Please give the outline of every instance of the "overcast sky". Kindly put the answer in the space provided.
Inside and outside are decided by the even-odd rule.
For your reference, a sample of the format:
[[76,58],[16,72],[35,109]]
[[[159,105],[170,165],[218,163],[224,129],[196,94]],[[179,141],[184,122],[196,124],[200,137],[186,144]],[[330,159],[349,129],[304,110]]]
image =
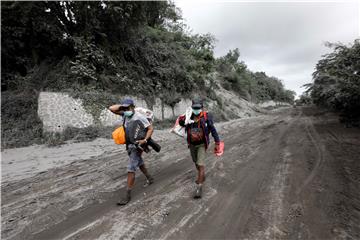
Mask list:
[[260,1],[256,2],[226,1],[178,1],[174,3],[182,10],[182,14],[186,24],[196,33],[212,33],[217,40],[214,54],[218,57],[224,55],[231,49],[239,48],[241,54],[240,59],[244,61],[251,71],[264,71],[268,75],[280,78],[284,83],[286,88],[296,91],[299,96],[304,90],[302,85],[311,81],[311,75],[314,70],[315,65],[322,55],[330,51],[324,45],[324,41],[350,43],[359,36],[360,28],[359,20],[360,6],[358,1],[326,2],[322,1],[294,2],[287,1],[275,2]]

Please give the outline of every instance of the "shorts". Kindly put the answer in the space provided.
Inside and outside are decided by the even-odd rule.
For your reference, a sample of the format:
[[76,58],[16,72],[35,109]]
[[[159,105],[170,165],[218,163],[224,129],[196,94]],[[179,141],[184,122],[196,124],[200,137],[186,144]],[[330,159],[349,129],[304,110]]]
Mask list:
[[191,155],[193,161],[196,165],[203,166],[205,165],[205,161],[206,153],[205,144],[193,145],[190,144],[189,146]]
[[127,168],[128,173],[129,172],[136,172],[136,171],[140,166],[144,165],[144,162],[141,155],[142,155],[142,151],[136,148],[131,148],[129,149],[128,150],[129,160]]

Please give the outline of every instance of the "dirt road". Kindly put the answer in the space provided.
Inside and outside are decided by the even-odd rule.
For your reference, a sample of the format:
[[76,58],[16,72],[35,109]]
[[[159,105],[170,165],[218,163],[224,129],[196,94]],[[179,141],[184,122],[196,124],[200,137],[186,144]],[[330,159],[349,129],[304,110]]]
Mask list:
[[148,187],[143,187],[144,177],[138,174],[132,202],[124,207],[118,207],[115,203],[124,191],[126,171],[126,155],[122,148],[114,152],[106,152],[101,156],[79,161],[45,171],[24,179],[11,181],[2,180],[2,239],[229,239],[360,239],[360,129],[346,129],[338,123],[336,116],[311,108],[288,108],[274,111],[266,115],[218,124],[218,130],[225,142],[226,151],[221,158],[217,158],[209,151],[207,157],[207,175],[203,199],[193,200],[195,173],[188,150],[182,140],[164,131],[157,131],[154,138],[159,139],[163,149],[160,154],[152,153],[145,156],[150,170],[154,175],[156,182]]

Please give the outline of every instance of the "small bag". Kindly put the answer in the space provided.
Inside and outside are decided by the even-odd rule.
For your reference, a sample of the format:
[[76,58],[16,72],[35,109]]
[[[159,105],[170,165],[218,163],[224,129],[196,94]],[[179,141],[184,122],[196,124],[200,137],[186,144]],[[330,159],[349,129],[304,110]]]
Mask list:
[[192,128],[190,131],[190,140],[192,144],[199,144],[204,142],[204,134],[202,129],[200,128]]
[[126,144],[126,137],[125,130],[123,126],[120,126],[120,127],[113,131],[112,135],[112,139],[113,138],[115,143],[118,144]]
[[200,128],[191,128],[190,131],[190,142],[193,144],[199,144],[204,143],[204,138],[205,138],[203,129],[199,127]]
[[198,121],[190,124],[190,129],[189,127],[188,133],[190,137],[190,143],[194,145],[205,143],[206,139],[205,140],[205,135],[204,130],[201,126],[201,118],[204,118],[205,122],[206,125],[207,123],[207,114],[206,112],[202,112]]

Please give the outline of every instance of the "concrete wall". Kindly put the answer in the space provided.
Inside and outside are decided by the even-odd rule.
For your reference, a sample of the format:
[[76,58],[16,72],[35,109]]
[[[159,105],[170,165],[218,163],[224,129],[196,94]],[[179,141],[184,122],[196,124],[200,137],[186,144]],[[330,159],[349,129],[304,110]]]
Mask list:
[[[83,101],[79,99],[75,99],[64,93],[52,92],[41,92],[38,101],[38,114],[43,123],[44,131],[51,132],[62,132],[68,127],[85,128],[97,124],[105,126],[113,126],[121,122],[121,117],[112,113],[107,109],[105,108],[101,110],[99,116],[94,117],[93,115],[86,111],[83,105]],[[224,116],[228,119],[240,118],[258,115],[257,107],[265,107],[283,105],[289,105],[286,103],[282,103],[271,101],[264,102],[258,105],[256,105],[240,98],[231,92],[223,90],[218,90],[217,93],[222,102],[222,108],[220,109],[216,102],[212,101],[207,102],[208,110],[211,112],[215,112]],[[181,114],[185,113],[187,107],[191,106],[191,99],[181,99],[181,101],[172,108],[162,103],[162,102],[159,98],[155,99],[155,102],[153,106],[148,106],[145,100],[132,96],[123,96],[118,98],[129,97],[135,101],[136,106],[151,109],[154,113],[155,118],[162,120],[176,117]]]
[[[104,126],[112,126],[121,121],[121,117],[112,113],[107,109],[102,109],[100,114],[99,119],[94,119],[94,116],[87,112],[83,106],[83,100],[71,98],[68,94],[55,92],[41,92],[38,101],[38,114],[43,123],[44,131],[51,132],[62,132],[68,127],[84,128],[93,125],[97,122]],[[173,109],[169,106],[162,104],[161,100],[157,98],[153,106],[148,106],[145,100],[131,96],[123,96],[132,98],[134,100],[137,107],[143,107],[153,110],[155,118],[162,120],[172,118],[184,113],[186,108],[191,105],[191,100],[187,99],[182,99]]]
[[277,102],[270,100],[271,101],[267,101],[257,104],[261,107],[264,108],[268,107],[283,106],[290,106],[290,104],[285,102]]
[[51,132],[60,132],[64,131],[67,126],[70,126],[80,128],[84,128],[90,126],[95,122],[91,114],[87,113],[83,107],[82,100],[72,98],[66,94],[61,93],[43,92],[39,94],[38,105],[38,114],[43,123],[43,127],[44,131]]

